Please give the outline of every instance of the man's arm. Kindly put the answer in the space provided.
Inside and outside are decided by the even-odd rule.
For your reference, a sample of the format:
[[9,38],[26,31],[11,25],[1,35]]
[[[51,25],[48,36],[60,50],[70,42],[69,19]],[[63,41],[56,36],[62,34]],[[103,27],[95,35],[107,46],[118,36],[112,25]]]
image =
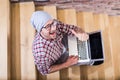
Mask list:
[[82,41],[86,41],[89,37],[87,33],[79,27],[77,26],[66,24],[65,24],[60,21],[59,22],[59,27],[58,25],[59,30],[63,33],[65,33],[69,35],[73,35],[77,37],[78,37],[78,39]]
[[74,32],[76,31],[72,30],[71,31],[79,40],[84,41],[88,40],[89,36],[88,34],[84,32],[85,33]]
[[50,72],[48,73],[50,73],[61,70],[62,69],[69,67],[73,65],[77,64],[78,60],[78,56],[69,56],[69,57],[66,62],[65,62],[61,64],[56,65],[52,65],[50,68]]
[[73,30],[76,32],[78,32],[83,33],[84,31],[79,27],[74,25],[66,24],[60,21],[58,21],[58,26],[57,26],[61,33],[64,33],[70,35],[75,35],[70,31]]

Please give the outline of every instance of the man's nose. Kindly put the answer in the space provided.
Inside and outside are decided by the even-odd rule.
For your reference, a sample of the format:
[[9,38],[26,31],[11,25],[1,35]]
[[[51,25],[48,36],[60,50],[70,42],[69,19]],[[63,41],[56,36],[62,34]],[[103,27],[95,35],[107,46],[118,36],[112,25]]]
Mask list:
[[56,26],[51,26],[51,30],[56,30]]

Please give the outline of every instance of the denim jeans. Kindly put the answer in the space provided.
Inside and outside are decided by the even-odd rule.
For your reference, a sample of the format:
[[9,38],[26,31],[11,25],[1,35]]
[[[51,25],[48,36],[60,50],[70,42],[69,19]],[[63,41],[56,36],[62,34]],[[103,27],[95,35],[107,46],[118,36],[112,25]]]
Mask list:
[[64,44],[65,49],[63,50],[63,54],[61,56],[54,64],[59,64],[63,63],[67,60],[69,56],[68,49],[68,42],[67,35],[64,35],[62,41],[63,46]]

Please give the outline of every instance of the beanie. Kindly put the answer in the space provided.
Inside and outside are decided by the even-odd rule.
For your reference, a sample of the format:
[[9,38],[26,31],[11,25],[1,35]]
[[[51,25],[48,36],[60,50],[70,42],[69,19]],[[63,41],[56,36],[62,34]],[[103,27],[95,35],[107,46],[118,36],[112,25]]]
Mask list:
[[42,28],[43,28],[47,21],[52,20],[50,19],[54,19],[46,12],[42,11],[35,11],[32,15],[30,21],[33,26],[37,31],[38,32],[40,32]]

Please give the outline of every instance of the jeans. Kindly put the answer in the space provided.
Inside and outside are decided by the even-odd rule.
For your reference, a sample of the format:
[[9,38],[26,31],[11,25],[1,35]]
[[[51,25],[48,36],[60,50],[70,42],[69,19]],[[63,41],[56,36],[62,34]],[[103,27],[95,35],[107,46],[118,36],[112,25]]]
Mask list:
[[54,64],[59,64],[63,63],[67,60],[69,56],[68,49],[68,42],[67,35],[64,35],[62,40],[62,44],[63,44],[65,48],[62,55],[60,57]]

